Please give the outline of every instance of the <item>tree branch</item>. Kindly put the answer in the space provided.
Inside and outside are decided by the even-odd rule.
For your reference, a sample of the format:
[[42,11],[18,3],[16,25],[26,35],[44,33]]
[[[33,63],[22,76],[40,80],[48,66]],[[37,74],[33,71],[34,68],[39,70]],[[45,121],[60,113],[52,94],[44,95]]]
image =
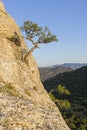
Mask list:
[[38,43],[34,43],[36,44],[30,49],[26,55],[25,55],[24,60],[26,63],[26,59],[36,48],[40,48],[38,46]]

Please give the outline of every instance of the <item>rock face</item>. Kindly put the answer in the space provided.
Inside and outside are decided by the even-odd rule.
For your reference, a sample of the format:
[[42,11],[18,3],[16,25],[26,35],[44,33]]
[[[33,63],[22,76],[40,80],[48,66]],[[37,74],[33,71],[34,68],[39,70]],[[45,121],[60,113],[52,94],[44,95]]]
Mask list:
[[27,45],[26,45],[18,27],[13,19],[5,12],[4,6],[0,1],[0,130],[70,130],[63,119],[59,111],[53,102],[52,102],[44,88],[40,80],[40,78],[38,70],[37,65],[32,55],[29,56],[26,64],[23,60],[23,55],[24,55],[23,51],[28,49]]

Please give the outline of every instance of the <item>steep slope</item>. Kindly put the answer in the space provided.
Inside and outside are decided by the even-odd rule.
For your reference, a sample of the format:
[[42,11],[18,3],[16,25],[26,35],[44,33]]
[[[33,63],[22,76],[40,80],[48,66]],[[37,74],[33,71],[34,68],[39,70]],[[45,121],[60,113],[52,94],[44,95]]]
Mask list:
[[[44,85],[48,92],[49,92],[54,89],[52,88],[55,88],[55,90],[57,90],[58,85],[60,84],[64,86],[70,91],[70,95],[69,96],[63,95],[58,94],[58,92],[59,91],[52,91],[52,94],[55,96],[56,103],[58,98],[63,100],[68,99],[69,103],[70,101],[71,107],[70,106],[69,110],[66,111],[66,108],[65,111],[61,109],[60,109],[64,117],[72,130],[74,129],[83,130],[83,129],[86,130],[87,128],[87,66],[85,66],[81,68],[70,72],[67,72],[57,75],[54,77],[44,82]],[[58,106],[58,103],[57,104]],[[67,107],[67,104],[66,105]]]
[[40,75],[42,83],[43,82],[46,80],[48,80],[48,79],[53,77],[60,73],[68,72],[82,67],[87,65],[87,63],[81,63],[83,64],[79,63],[64,63],[66,64],[56,65],[45,67],[39,67]]
[[76,96],[75,95],[80,97],[81,95],[81,94],[87,97],[87,90],[86,92],[87,88],[87,66],[84,66],[84,67],[68,72],[64,72],[66,73],[59,74],[52,78],[51,78],[48,80],[44,82],[45,87],[49,92],[50,90],[50,89],[54,87],[55,85],[55,87],[59,84],[61,84],[67,87],[67,88],[72,94],[72,95]]
[[38,70],[37,65],[32,55],[29,56],[26,62],[23,58],[25,49],[27,51],[29,50],[25,43],[23,38],[18,27],[15,22],[7,13],[4,8],[4,4],[0,2],[0,130],[69,130],[69,129],[62,117],[59,111],[55,105],[50,99],[46,91],[45,91],[41,82]]
[[53,77],[60,73],[67,72],[73,70],[70,68],[66,68],[61,66],[57,66],[52,68],[48,67],[41,67],[39,68],[41,79],[42,83],[43,82],[48,79]]

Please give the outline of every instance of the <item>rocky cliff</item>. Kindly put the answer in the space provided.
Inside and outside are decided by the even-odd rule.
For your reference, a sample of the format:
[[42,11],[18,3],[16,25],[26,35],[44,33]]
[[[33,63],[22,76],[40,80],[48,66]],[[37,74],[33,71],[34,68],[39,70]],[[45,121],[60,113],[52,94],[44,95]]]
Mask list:
[[55,105],[50,99],[41,82],[40,79],[38,70],[37,65],[34,59],[31,54],[27,59],[26,63],[23,59],[24,52],[25,50],[29,50],[20,32],[19,28],[16,24],[13,18],[10,17],[5,10],[4,7],[3,3],[0,2],[0,130],[69,130],[69,129],[62,117],[59,111]]

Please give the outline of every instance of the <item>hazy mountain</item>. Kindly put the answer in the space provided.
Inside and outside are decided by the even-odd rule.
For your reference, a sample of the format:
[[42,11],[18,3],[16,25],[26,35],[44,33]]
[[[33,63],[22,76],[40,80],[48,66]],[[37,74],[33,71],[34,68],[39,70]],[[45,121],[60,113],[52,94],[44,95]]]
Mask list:
[[60,73],[71,71],[75,69],[80,68],[83,66],[87,65],[87,63],[81,63],[83,64],[77,63],[64,63],[66,64],[56,65],[44,67],[39,67],[39,69],[41,77],[42,82],[43,82],[48,79],[51,78]]
[[61,73],[57,75],[52,78],[48,79],[49,80],[44,81],[44,85],[47,90],[51,90],[51,87],[53,87],[59,84],[61,84],[67,87],[67,89],[69,89],[72,93],[73,94],[75,95],[76,94],[80,95],[81,94],[85,95],[84,94],[87,96],[87,91],[85,91],[85,88],[87,90],[87,66],[84,66],[84,67],[74,70],[73,70],[69,72],[67,72]]
[[80,68],[87,65],[87,63],[65,63],[61,65],[61,66],[68,68],[70,68],[75,69]]
[[42,82],[48,79],[53,77],[58,74],[61,73],[65,72],[70,71],[73,69],[71,68],[60,66],[56,66],[54,67],[43,67],[39,68],[41,78]]

